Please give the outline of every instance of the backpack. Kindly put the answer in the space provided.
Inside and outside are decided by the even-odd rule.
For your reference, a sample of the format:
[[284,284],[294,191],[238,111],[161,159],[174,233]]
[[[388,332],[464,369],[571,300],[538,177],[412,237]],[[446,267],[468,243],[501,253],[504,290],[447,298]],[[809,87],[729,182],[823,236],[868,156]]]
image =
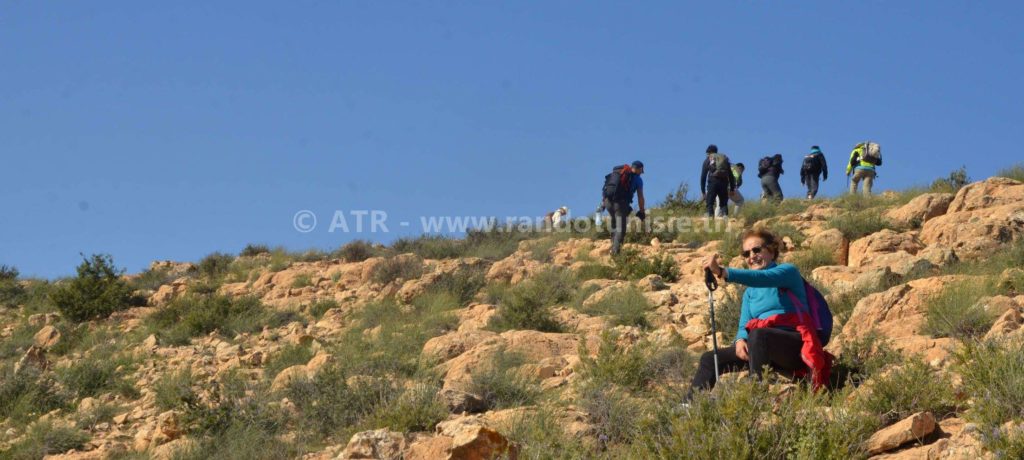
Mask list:
[[804,157],[803,162],[801,168],[801,175],[808,174],[813,175],[817,175],[821,173],[822,169],[821,158],[816,154],[812,154]]
[[710,155],[709,159],[711,176],[719,180],[723,180],[727,181],[732,173],[731,164],[729,158],[723,154],[717,153]]
[[772,166],[773,161],[771,157],[767,156],[759,160],[758,167],[758,177],[763,176]]
[[634,174],[630,165],[622,165],[613,167],[612,172],[606,175],[602,191],[602,197],[612,202],[624,202],[632,201],[632,195],[630,191],[630,186]]
[[882,166],[882,159],[880,145],[876,143],[868,141],[868,142],[863,143],[862,156],[863,160],[876,166]]
[[833,315],[825,298],[813,285],[804,279],[803,282],[806,296],[809,305],[806,306],[801,303],[796,295],[791,291],[787,289],[779,289],[787,293],[792,302],[798,308],[798,314],[810,314],[813,324],[816,326],[821,345],[824,346],[829,342],[833,331]]

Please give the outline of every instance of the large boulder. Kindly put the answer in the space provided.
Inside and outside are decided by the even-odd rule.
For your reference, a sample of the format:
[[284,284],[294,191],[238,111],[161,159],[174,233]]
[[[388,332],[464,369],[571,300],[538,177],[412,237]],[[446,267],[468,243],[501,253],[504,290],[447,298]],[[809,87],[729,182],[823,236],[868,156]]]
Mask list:
[[887,211],[885,216],[890,222],[903,227],[919,226],[931,219],[945,214],[954,198],[954,195],[950,193],[927,193],[914,198],[905,205]]
[[867,442],[867,449],[869,454],[877,454],[889,451],[913,441],[919,441],[936,430],[937,423],[931,412],[921,412],[913,415],[895,424],[881,430],[872,435]]
[[376,430],[360,432],[353,435],[348,444],[338,457],[343,460],[354,459],[399,460],[404,459],[404,452],[407,446],[406,437],[401,433],[393,432],[385,428]]
[[856,267],[870,265],[872,261],[880,255],[896,253],[901,251],[913,255],[925,247],[912,232],[899,233],[889,229],[885,229],[852,242],[849,249],[849,265]]
[[812,271],[811,278],[818,287],[827,288],[832,295],[840,295],[857,291],[875,291],[880,286],[890,286],[900,280],[900,276],[888,267],[859,267],[837,266],[822,266]]
[[428,362],[445,362],[458,356],[482,342],[488,339],[495,338],[498,334],[494,332],[481,330],[473,330],[461,331],[456,331],[430,339],[425,344],[422,351],[423,358]]
[[1024,183],[1012,179],[1000,177],[993,177],[984,181],[973,183],[961,188],[951,202],[948,208],[948,213],[956,213],[973,211],[1014,204],[1024,204]]
[[920,240],[930,246],[938,246],[952,249],[960,259],[975,259],[983,257],[1004,244],[1024,238],[1024,202],[981,209],[949,213],[931,220],[924,224],[920,234]]
[[839,265],[848,265],[850,242],[843,234],[841,230],[832,228],[825,230],[810,237],[804,241],[803,246],[810,248],[818,247],[828,249],[833,254],[835,263]]
[[[492,365],[495,355],[501,350],[519,355],[528,363],[537,363],[562,364],[560,368],[547,373],[560,374],[568,363],[577,361],[580,339],[576,334],[564,333],[549,333],[527,330],[509,331],[482,341],[470,349],[451,360],[439,365],[439,370],[443,372],[444,388],[464,389],[471,382],[473,374]],[[588,338],[588,349],[597,351],[597,337]]]

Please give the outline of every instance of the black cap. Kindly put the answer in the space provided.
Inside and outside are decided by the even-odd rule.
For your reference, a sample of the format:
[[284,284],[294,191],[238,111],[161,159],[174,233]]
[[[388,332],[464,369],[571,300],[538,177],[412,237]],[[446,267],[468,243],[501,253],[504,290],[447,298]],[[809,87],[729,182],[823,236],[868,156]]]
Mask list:
[[632,162],[631,166],[635,169],[640,169],[644,168],[644,164],[640,161],[639,160]]
[[706,152],[707,153],[718,153],[718,149],[717,145],[713,144],[711,144],[707,147]]

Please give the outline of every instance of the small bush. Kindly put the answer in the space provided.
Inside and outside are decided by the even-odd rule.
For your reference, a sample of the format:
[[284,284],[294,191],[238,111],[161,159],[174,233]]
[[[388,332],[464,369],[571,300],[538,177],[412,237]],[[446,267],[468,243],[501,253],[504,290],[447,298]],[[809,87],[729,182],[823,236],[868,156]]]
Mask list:
[[594,279],[614,279],[618,276],[616,268],[612,266],[591,262],[589,262],[584,264],[576,270],[576,275],[579,280],[584,281]]
[[[900,354],[894,350],[889,342],[885,340],[875,331],[871,331],[858,339],[846,342],[835,366],[836,372],[833,374],[840,374],[853,385],[860,385],[865,381],[877,375],[883,370],[902,360]],[[836,382],[842,384],[848,382]]]
[[5,265],[0,265],[0,281],[16,281],[20,275],[20,273],[16,267]]
[[88,434],[76,428],[68,426],[59,426],[51,422],[37,422],[30,427],[24,437],[10,447],[9,451],[4,452],[4,458],[17,459],[37,459],[52,455],[61,454],[70,450],[81,449],[90,438]]
[[780,241],[784,238],[788,238],[793,242],[794,246],[799,247],[806,239],[806,235],[790,223],[785,222],[783,223],[778,223],[774,224],[770,227],[770,231],[778,237]]
[[824,246],[813,246],[807,249],[793,252],[787,260],[796,266],[801,273],[810,275],[814,269],[823,266],[836,265],[835,256],[832,249]]
[[935,337],[950,337],[962,340],[979,337],[985,334],[989,330],[996,319],[994,315],[986,310],[984,305],[978,303],[980,298],[995,292],[995,286],[992,279],[981,282],[976,281],[955,283],[943,288],[941,292],[928,299],[926,315],[927,321],[924,331]]
[[669,193],[658,207],[656,208],[675,213],[679,213],[687,215],[699,215],[705,212],[706,204],[697,197],[691,200],[688,196],[689,192],[689,184],[685,182],[681,182],[675,191]]
[[24,295],[24,289],[18,282],[19,272],[14,266],[0,265],[0,307],[14,307],[23,301]]
[[519,457],[526,459],[589,459],[597,457],[583,442],[581,437],[566,435],[564,423],[556,414],[557,409],[546,406],[542,406],[535,411],[527,412],[513,418],[506,436],[520,447]]
[[489,291],[492,303],[498,304],[498,314],[492,319],[490,327],[496,330],[529,329],[547,332],[559,332],[562,326],[553,318],[550,307],[558,303],[570,300],[579,286],[578,282],[569,270],[557,267],[552,267],[535,274],[530,278],[514,286],[506,287],[492,287]]
[[881,213],[870,210],[844,213],[832,218],[828,220],[827,224],[830,228],[834,228],[840,230],[846,238],[852,241],[885,229],[894,229],[892,223],[885,219]]
[[1008,178],[1024,182],[1024,163],[1019,163],[1008,168],[1002,169],[996,173],[996,176]]
[[[550,263],[553,259],[551,252],[557,245],[562,240],[556,236],[550,236],[535,240],[530,244],[529,249],[531,259],[544,263]],[[555,235],[569,235],[566,233],[558,233]]]
[[43,374],[31,367],[27,368],[16,374],[10,367],[5,367],[0,374],[0,419],[7,418],[20,423],[26,422],[55,409],[62,409],[70,407],[70,398],[50,376]]
[[759,221],[780,216],[799,213],[805,211],[807,207],[807,203],[802,200],[790,199],[779,202],[770,201],[764,202],[760,202],[753,200],[748,200],[741,208],[739,216],[745,219],[748,227]]
[[124,377],[124,370],[131,367],[131,362],[114,354],[112,349],[107,348],[95,350],[82,359],[76,360],[69,365],[55,370],[59,381],[66,388],[80,398],[97,396],[103,392],[114,391],[126,397],[138,397],[139,393],[132,383],[127,381]]
[[306,306],[306,312],[314,318],[318,320],[321,319],[326,312],[331,309],[337,308],[340,306],[338,302],[332,299],[320,299]]
[[613,333],[605,332],[602,336],[596,357],[591,357],[584,344],[579,353],[581,364],[580,375],[582,379],[600,387],[615,385],[631,391],[639,392],[644,391],[656,376],[653,368],[648,365],[648,359],[651,348],[650,344],[643,341],[628,347],[620,346],[617,342],[617,338]]
[[436,424],[444,420],[449,414],[447,408],[437,397],[438,387],[434,385],[416,384],[411,388],[407,389],[386,404],[379,408],[372,417],[372,426],[386,427],[396,432],[432,432]]
[[638,406],[638,398],[632,398],[624,392],[613,387],[606,387],[595,384],[583,385],[579,392],[578,405],[588,416],[588,420],[594,427],[599,438],[606,439],[612,443],[624,444],[632,441],[640,430],[639,426],[643,411]]
[[1002,457],[997,458],[1020,458],[1024,442],[1019,431],[1015,433],[1007,433],[1000,427],[1007,421],[1024,419],[1024,345],[1018,342],[1008,341],[988,341],[984,342],[968,342],[954,354],[955,369],[963,378],[963,388],[967,393],[967,397],[973,402],[965,417],[983,427],[980,431],[985,446]]
[[156,290],[160,287],[173,281],[176,279],[176,275],[172,274],[170,269],[162,266],[161,268],[149,269],[141,273],[131,281],[132,288],[138,290]]
[[485,277],[485,269],[481,267],[463,267],[457,270],[440,274],[434,281],[428,289],[428,293],[446,293],[451,295],[460,307],[473,300],[476,295],[486,284]]
[[372,415],[388,402],[398,396],[400,390],[385,379],[373,378],[363,378],[348,380],[349,375],[340,366],[331,366],[317,374],[313,379],[295,381],[286,389],[286,397],[293,402],[299,415],[297,422],[299,435],[323,438],[342,431],[342,437],[355,431],[354,426],[360,421]]
[[361,262],[375,256],[380,255],[381,251],[370,242],[363,240],[353,240],[342,246],[332,254],[332,257],[339,258],[348,263]]
[[225,275],[230,271],[231,265],[235,258],[230,254],[219,252],[214,252],[201,259],[198,265],[198,273],[202,276],[212,279],[218,279]]
[[310,274],[303,273],[296,276],[293,280],[291,287],[296,289],[310,286],[314,285]]
[[77,276],[69,281],[60,285],[50,294],[50,298],[64,317],[72,321],[79,322],[105,318],[114,312],[128,308],[132,302],[132,288],[119,276],[124,272],[115,267],[109,255],[93,255],[77,267]]
[[416,238],[401,238],[392,243],[391,248],[398,253],[413,253],[425,259],[443,259],[467,257],[465,241],[446,236],[436,235],[424,235]]
[[315,354],[311,347],[300,344],[288,344],[283,347],[277,352],[268,358],[264,366],[264,372],[271,380],[283,370],[294,365],[305,365]]
[[267,245],[261,244],[247,244],[239,254],[240,257],[254,257],[261,254],[270,254],[270,249]]
[[492,410],[523,406],[535,403],[540,394],[540,388],[518,371],[518,367],[524,364],[524,359],[518,354],[499,349],[492,358],[488,366],[473,373],[471,382],[468,391],[477,395],[485,402],[488,410]]
[[264,326],[277,327],[287,322],[291,317],[286,313],[269,311],[256,297],[244,297],[236,299],[227,296],[186,294],[175,299],[169,304],[147,317],[146,322],[152,332],[167,340],[170,344],[185,345],[191,337],[205,335],[217,330],[230,337],[240,333],[260,331]]
[[931,184],[930,191],[934,192],[955,193],[972,181],[967,175],[966,166],[962,166],[961,168],[953,171],[945,178],[941,178],[937,179]]
[[646,313],[653,310],[653,306],[635,286],[628,286],[609,293],[606,297],[584,309],[585,313],[593,315],[611,315],[613,325],[635,326],[645,329],[649,328],[650,324],[646,317]]
[[186,367],[175,370],[172,370],[165,373],[158,379],[154,386],[155,398],[155,402],[158,408],[162,410],[168,410],[198,404],[198,395],[193,389],[194,380],[190,369]]
[[400,279],[405,280],[416,279],[423,275],[425,269],[423,261],[418,258],[413,258],[401,256],[394,256],[385,259],[373,269],[371,276],[371,281],[381,284],[387,284]]
[[902,366],[880,373],[869,382],[870,390],[864,393],[857,401],[858,406],[883,419],[883,425],[888,425],[922,411],[930,411],[939,419],[955,411],[954,396],[946,378],[920,359],[913,358],[905,361]]
[[618,279],[637,280],[652,274],[658,275],[668,282],[677,282],[679,275],[679,271],[674,259],[670,255],[656,256],[647,259],[635,250],[626,248],[613,258]]

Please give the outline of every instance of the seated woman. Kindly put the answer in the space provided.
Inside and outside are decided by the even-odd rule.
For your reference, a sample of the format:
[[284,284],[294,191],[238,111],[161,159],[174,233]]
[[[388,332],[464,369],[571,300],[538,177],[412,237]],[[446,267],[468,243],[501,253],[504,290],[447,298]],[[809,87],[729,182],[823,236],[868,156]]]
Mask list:
[[[790,264],[776,264],[780,243],[778,238],[767,230],[749,230],[742,235],[742,255],[750,269],[722,268],[717,254],[709,258],[704,266],[722,280],[748,286],[744,294],[736,339],[733,346],[718,349],[719,373],[731,372],[748,369],[755,378],[760,379],[763,367],[769,365],[779,370],[797,373],[808,369],[812,355],[819,354],[814,358],[823,358],[820,342],[809,338],[815,333],[801,335],[797,311],[807,311],[802,307],[808,304],[803,279],[797,268]],[[699,367],[692,383],[690,392],[712,388],[717,380],[714,369],[714,352],[706,352],[701,357]],[[780,289],[789,291],[783,294]]]

